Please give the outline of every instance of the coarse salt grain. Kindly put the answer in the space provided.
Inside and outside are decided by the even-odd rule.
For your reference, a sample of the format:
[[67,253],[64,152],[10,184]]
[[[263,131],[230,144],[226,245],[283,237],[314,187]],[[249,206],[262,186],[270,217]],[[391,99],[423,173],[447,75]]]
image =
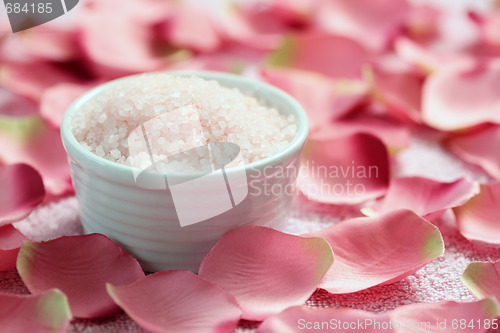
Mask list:
[[[173,154],[210,143],[229,142],[239,146],[245,163],[251,163],[272,155],[285,148],[295,137],[297,130],[294,117],[280,114],[276,109],[263,105],[254,97],[245,95],[237,89],[220,86],[217,81],[209,81],[195,77],[178,77],[165,74],[141,75],[105,91],[88,101],[73,117],[72,130],[77,141],[87,150],[101,157],[119,163],[147,168],[152,156],[157,168],[162,171],[170,170],[185,171],[196,169],[195,164],[203,167],[210,163],[207,156],[197,155],[195,163],[192,154],[177,156],[174,161],[165,162]],[[154,149],[154,153],[141,150],[145,146],[139,137],[133,140],[133,133],[144,133],[140,130],[147,130],[148,149]],[[150,125],[147,122],[153,119],[162,119]],[[138,152],[132,157],[131,151]]]

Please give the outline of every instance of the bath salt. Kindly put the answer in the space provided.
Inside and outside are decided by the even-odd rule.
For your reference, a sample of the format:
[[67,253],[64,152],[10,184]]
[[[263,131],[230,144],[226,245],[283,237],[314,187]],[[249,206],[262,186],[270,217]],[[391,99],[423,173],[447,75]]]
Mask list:
[[[71,120],[72,131],[77,141],[88,151],[111,161],[142,168],[146,168],[153,164],[155,169],[162,171],[183,171],[196,170],[209,166],[213,157],[207,149],[200,148],[226,142],[235,145],[217,146],[218,151],[239,146],[243,163],[248,164],[272,155],[287,147],[298,132],[294,117],[280,114],[277,109],[264,105],[255,98],[236,89],[222,86],[217,82],[196,77],[182,77],[165,74],[147,74],[125,81],[95,96],[84,104]],[[233,156],[232,150],[226,154]]]

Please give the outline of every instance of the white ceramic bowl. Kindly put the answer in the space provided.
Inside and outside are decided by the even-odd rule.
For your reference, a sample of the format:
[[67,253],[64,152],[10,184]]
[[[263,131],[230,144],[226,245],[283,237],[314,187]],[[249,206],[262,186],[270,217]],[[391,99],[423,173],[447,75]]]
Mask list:
[[[181,227],[171,191],[148,189],[137,185],[134,175],[137,169],[109,161],[85,150],[76,140],[71,130],[72,117],[84,103],[98,94],[127,80],[133,80],[134,76],[123,78],[98,86],[82,96],[70,106],[65,115],[61,127],[62,140],[69,157],[73,182],[79,204],[81,220],[85,233],[102,233],[115,241],[125,250],[137,258],[145,271],[156,271],[176,269],[185,269],[197,272],[200,262],[224,233],[234,228],[246,225],[260,225],[281,229],[286,223],[301,154],[306,140],[308,129],[307,117],[300,104],[287,94],[270,85],[235,75],[212,72],[166,72],[170,75],[183,76],[196,76],[217,81],[224,86],[236,88],[249,93],[268,105],[277,108],[282,114],[295,116],[298,131],[292,142],[283,150],[267,158],[245,165],[225,169],[227,180],[236,179],[231,189],[235,194],[243,185],[248,189],[248,193],[239,204],[224,212],[202,222]],[[217,182],[216,176],[208,175],[204,186],[191,186],[180,191],[195,204],[192,212],[205,212],[213,206],[213,201],[226,195],[229,187],[211,186]],[[190,174],[175,174],[169,176],[169,184],[173,177],[174,182],[181,184],[193,179]],[[244,184],[241,180],[241,175],[247,176]]]

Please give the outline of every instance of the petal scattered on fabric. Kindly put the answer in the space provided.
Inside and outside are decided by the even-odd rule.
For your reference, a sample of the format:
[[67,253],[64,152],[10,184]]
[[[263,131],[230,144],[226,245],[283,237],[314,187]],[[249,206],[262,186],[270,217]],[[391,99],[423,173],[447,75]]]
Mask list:
[[387,48],[391,40],[392,40],[403,32],[405,21],[409,13],[410,7],[406,0],[376,0],[372,1],[354,0],[347,1],[343,0],[332,0],[330,1],[322,1],[323,5],[319,12],[319,23],[322,28],[329,32],[339,34],[354,39],[368,48],[375,51],[381,51]]
[[313,131],[345,115],[358,105],[366,100],[368,91],[368,85],[364,82],[360,80],[346,80],[340,79],[336,80],[314,72],[284,68],[274,68],[269,66],[262,69],[262,76],[268,82],[282,89],[290,94],[302,105],[308,116],[310,130]]
[[0,226],[0,271],[8,270],[16,267],[16,262],[18,253],[21,246],[23,242],[27,240],[27,238],[15,228],[11,225]]
[[498,300],[500,300],[500,262],[473,262],[468,265],[461,278],[461,280],[468,289],[477,297],[481,299],[493,296]]
[[500,155],[494,147],[498,147],[500,144],[500,126],[490,126],[471,133],[466,133],[450,137],[445,143],[447,147],[461,159],[472,164],[479,166],[495,179],[500,180]]
[[335,262],[318,286],[334,294],[348,293],[363,290],[377,285],[390,283],[398,281],[413,273],[431,261],[444,254],[444,243],[438,228],[409,210],[397,210],[376,217],[366,218],[357,218],[341,222],[335,225],[307,235],[306,236],[324,237],[330,245],[335,255]]
[[0,326],[4,332],[16,332],[61,333],[65,332],[69,326],[72,317],[67,298],[60,290],[52,289],[46,292],[35,295],[20,295],[0,294]]
[[114,286],[108,283],[107,288],[109,294],[118,305],[135,321],[142,327],[151,332],[187,333],[194,332],[233,332],[236,328],[241,317],[242,312],[234,297],[219,287],[188,271],[167,271],[150,275],[126,286]]
[[73,190],[71,182],[69,165],[67,160],[67,156],[62,144],[61,138],[58,130],[51,127],[38,115],[20,116],[0,116],[0,145],[2,148],[0,151],[0,159],[9,164],[20,163],[24,163],[30,165],[36,169],[42,177],[46,191],[51,194],[59,195],[71,192]]
[[41,176],[35,169],[28,165],[24,164],[14,164],[8,165],[0,166],[0,226],[20,220],[28,216],[31,212],[45,197],[45,190]]
[[369,134],[360,133],[340,138],[324,139],[318,140],[311,138],[308,142],[305,149],[302,167],[298,177],[298,188],[308,199],[324,203],[339,204],[356,204],[364,201],[382,196],[387,190],[389,183],[389,159],[387,149],[381,140]]
[[286,234],[270,228],[264,227],[250,226],[236,229],[225,234],[201,263],[199,275],[226,290],[234,296],[243,310],[243,318],[251,320],[261,320],[290,306],[304,303],[315,290],[318,284],[333,262],[333,257],[330,247],[323,238],[306,238]]
[[26,242],[22,245],[17,262],[17,269],[23,281],[32,293],[39,293],[56,287],[67,295],[72,313],[78,318],[90,318],[108,316],[120,310],[106,292],[106,283],[111,283],[118,286],[131,283],[141,278],[144,274],[138,262],[104,235],[98,234],[77,236],[65,236],[50,241],[39,243]]
[[488,62],[468,62],[458,65],[443,67],[431,75],[424,84],[423,97],[422,116],[426,124],[437,129],[448,131],[463,129],[489,122],[500,123],[500,95],[496,89],[500,84],[500,60]]
[[87,84],[83,85],[75,84],[61,84],[48,88],[42,95],[40,103],[40,115],[54,127],[59,128],[63,117],[67,109],[77,98],[96,85],[94,84]]
[[497,209],[500,204],[500,183],[493,183],[489,184],[481,184],[479,194],[470,199],[466,204],[453,209],[456,217],[456,220],[460,233],[469,240],[474,241],[480,244],[489,246],[500,247],[500,211]]
[[452,182],[440,182],[436,180],[415,176],[413,177],[404,177],[393,179],[385,196],[372,208],[378,213],[384,213],[403,208],[411,210],[421,216],[427,216],[431,214],[435,214],[442,213],[444,210],[462,205],[479,192],[479,185],[466,178],[461,178]]
[[498,305],[492,298],[473,302],[444,301],[436,303],[424,303],[402,306],[390,311],[382,313],[374,313],[356,309],[344,308],[316,308],[305,306],[297,306],[291,307],[282,312],[267,319],[257,328],[257,333],[325,332],[330,331],[381,333],[439,332],[448,333],[456,332],[458,328],[453,328],[455,322],[459,328],[461,321],[469,324],[472,320],[474,328],[467,326],[460,331],[472,333],[486,332],[483,324],[480,328],[477,322],[492,324],[490,320],[495,318],[499,309]]
[[360,45],[351,39],[339,36],[320,33],[305,33],[303,34],[291,35],[285,38],[280,47],[271,54],[268,61],[268,65],[272,67],[282,67],[315,72],[337,79],[361,79],[363,67],[370,62],[371,58],[370,54]]

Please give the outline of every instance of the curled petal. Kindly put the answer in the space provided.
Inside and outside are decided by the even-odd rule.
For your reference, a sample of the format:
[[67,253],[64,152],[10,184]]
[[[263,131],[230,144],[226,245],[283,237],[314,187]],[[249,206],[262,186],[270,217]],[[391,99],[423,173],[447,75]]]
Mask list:
[[363,47],[351,39],[339,36],[320,33],[306,33],[287,36],[280,47],[272,53],[268,61],[268,65],[272,67],[282,67],[315,72],[325,75],[331,78],[344,79],[361,79],[363,67],[370,62],[370,55]]
[[6,116],[22,116],[33,115],[37,113],[39,108],[38,103],[36,103],[32,100],[26,97],[22,96],[4,88],[0,88],[0,105],[1,115]]
[[414,177],[404,177],[393,179],[384,198],[377,203],[374,208],[377,213],[384,213],[398,209],[409,209],[421,216],[425,216],[442,213],[444,210],[462,205],[479,192],[479,188],[478,184],[467,179],[463,178],[447,183],[416,176]]
[[469,13],[470,18],[477,24],[479,29],[482,40],[488,45],[500,50],[500,8],[495,9],[497,10],[490,11],[487,15],[483,16],[477,13],[473,12]]
[[345,36],[353,39],[370,49],[376,51],[384,50],[393,39],[402,33],[406,18],[409,13],[410,7],[406,0],[377,0],[373,1],[353,0],[348,1],[342,0],[322,1],[323,6],[320,8],[318,18],[320,26],[329,32]]
[[29,116],[0,116],[0,145],[2,148],[0,151],[0,159],[7,163],[25,163],[34,167],[41,174],[45,188],[49,193],[57,195],[71,192],[72,188],[69,167],[58,129],[51,128],[39,115],[31,115]]
[[387,149],[381,140],[369,134],[360,133],[340,138],[317,139],[311,138],[305,148],[303,164],[298,179],[298,187],[305,196],[312,200],[325,203],[338,204],[355,204],[381,196],[386,192],[389,184],[389,161]]
[[279,333],[318,332],[326,332],[330,330],[334,332],[342,330],[346,332],[355,332],[362,331],[367,333],[394,332],[390,330],[382,331],[377,331],[370,327],[363,326],[356,330],[357,327],[351,330],[347,326],[345,330],[340,325],[343,323],[359,322],[378,321],[381,325],[383,321],[387,324],[390,320],[389,316],[382,314],[377,314],[355,309],[329,308],[310,307],[301,305],[290,307],[283,311],[266,319],[257,329],[256,333]]
[[75,317],[84,318],[100,317],[110,315],[120,310],[106,292],[106,283],[117,285],[128,284],[142,278],[144,274],[138,262],[109,239],[100,233],[80,236],[66,236],[50,241],[39,243],[25,242],[22,246],[17,261],[17,269],[23,281],[32,293],[39,293],[54,288],[60,289],[67,295],[71,309]]
[[316,132],[311,133],[311,138],[319,140],[324,140],[330,138],[337,138],[360,133],[364,133],[372,135],[378,138],[388,147],[390,151],[397,151],[409,146],[411,138],[409,128],[398,122],[388,117],[368,114],[354,114],[324,125]]
[[57,84],[64,83],[81,83],[84,81],[72,72],[55,63],[46,61],[25,61],[23,62],[11,61],[0,63],[0,73],[1,71],[0,82],[2,85],[16,93],[29,98],[35,101],[39,101],[45,89]]
[[187,4],[180,6],[172,17],[170,22],[165,27],[165,34],[168,40],[175,46],[182,48],[184,47],[203,52],[208,52],[215,51],[220,45],[222,41],[220,34],[217,30],[213,19],[208,12],[199,6],[197,6]]
[[323,75],[313,72],[284,68],[275,68],[268,66],[262,70],[262,75],[266,81],[282,89],[290,94],[297,99],[308,113],[309,125],[312,131],[329,123],[334,119],[337,119],[345,115],[355,107],[365,101],[367,97],[368,88],[367,84],[360,80],[335,80]]
[[28,239],[11,225],[0,226],[0,271],[8,270],[16,267],[16,262],[19,249],[24,241]]
[[423,42],[429,42],[438,37],[440,33],[440,28],[439,23],[443,16],[443,10],[432,4],[421,3],[423,4],[414,4],[411,6],[409,14],[406,20],[405,26],[406,34],[410,36],[413,40],[417,40]]
[[[420,332],[437,332],[452,333],[458,331],[453,324],[456,323],[459,325],[464,322],[470,324],[471,322],[494,323],[490,320],[496,318],[499,312],[499,305],[495,299],[490,298],[478,301],[470,302],[443,301],[436,303],[420,303],[399,307],[392,311],[390,315],[392,320],[401,324],[408,323],[413,323],[413,327],[416,323],[420,323]],[[477,333],[481,333],[487,331],[484,325],[472,325],[465,328],[464,332]],[[396,333],[408,333],[413,332],[416,330],[406,328],[396,329]],[[426,326],[422,331],[422,322]]]
[[42,179],[39,173],[34,169],[28,165],[24,164],[14,164],[10,165],[0,166],[0,226],[20,220],[28,216],[31,212],[43,199],[45,195],[45,191]]
[[481,244],[496,247],[500,247],[500,212],[497,208],[500,204],[500,183],[493,183],[491,184],[481,184],[479,193],[463,205],[453,209],[455,214],[459,230],[463,236],[470,240],[475,241]]
[[227,39],[240,43],[249,47],[261,50],[266,50],[275,49],[279,44],[283,35],[293,30],[302,30],[306,29],[309,22],[313,5],[312,3],[292,1],[273,0],[266,2],[265,7],[257,2],[246,2],[229,3],[229,5],[221,6],[216,12],[216,21],[220,30],[222,31]]
[[41,25],[10,35],[1,46],[2,52],[2,56],[15,61],[21,58],[33,62],[44,61],[65,62],[69,62],[78,57],[78,47],[76,37],[77,32],[73,29],[62,29],[47,25]]
[[374,88],[374,97],[379,100],[388,107],[388,112],[400,119],[407,121],[421,123],[421,102],[423,81],[419,76],[414,73],[408,72],[393,73],[376,68],[373,70]]
[[[154,26],[162,22],[170,16],[171,12],[170,5],[165,1],[154,0],[140,1],[134,0],[125,2],[117,0],[105,1],[93,1],[88,1],[82,6],[79,24],[81,43],[87,55],[94,66],[94,71],[107,76],[112,77],[133,73],[159,69],[166,64],[161,55],[155,51],[155,44],[156,36]],[[118,7],[120,11],[120,15],[115,14]]]
[[66,332],[72,317],[66,296],[60,291],[56,289],[51,289],[46,292],[35,295],[12,295],[0,294],[0,326],[4,332],[17,332],[58,333]]
[[319,287],[335,294],[348,293],[363,290],[377,285],[386,284],[398,281],[413,273],[432,260],[443,255],[444,251],[444,243],[438,228],[409,210],[398,210],[380,216],[369,218],[358,218],[341,222],[331,227],[306,235],[309,236],[324,237],[331,246],[336,258],[334,263],[321,282]]
[[151,332],[187,333],[194,332],[232,332],[236,329],[242,313],[240,308],[233,296],[206,280],[187,271],[168,271],[153,274],[139,280],[127,286],[115,286],[107,284],[108,293],[119,306],[135,321],[142,327]]
[[462,134],[452,137],[446,141],[447,147],[459,157],[465,161],[479,166],[495,179],[500,180],[500,155],[494,147],[498,147],[500,144],[500,126],[490,126],[475,132]]
[[394,44],[396,54],[403,60],[419,69],[422,73],[426,75],[438,70],[443,66],[447,66],[459,64],[464,61],[466,61],[470,58],[465,54],[455,52],[440,50],[436,50],[430,46],[420,44],[412,40],[405,37],[399,37]]
[[286,234],[270,228],[251,226],[238,228],[225,234],[201,263],[199,275],[226,290],[234,296],[243,310],[243,318],[251,320],[261,320],[290,306],[304,303],[315,290],[317,285],[332,263],[333,255],[329,246],[323,238],[305,238]]
[[468,265],[461,278],[461,280],[468,289],[477,297],[481,299],[493,296],[498,300],[500,299],[500,262],[473,262]]
[[308,332],[319,332],[334,331],[380,333],[438,332],[449,333],[456,332],[455,324],[460,325],[461,322],[474,323],[473,327],[467,326],[465,331],[472,333],[485,332],[485,327],[476,323],[490,323],[496,317],[499,308],[497,303],[492,298],[473,302],[467,302],[445,301],[437,303],[424,303],[402,306],[384,313],[375,313],[349,308],[315,308],[304,306],[297,306],[291,307],[280,313],[269,318],[263,322],[257,330],[257,333]]
[[424,84],[422,116],[424,121],[430,126],[440,130],[451,131],[467,128],[489,122],[500,123],[500,95],[494,87],[500,86],[500,60],[486,62],[466,62],[459,65],[443,67],[431,75]]
[[81,84],[59,84],[45,90],[41,98],[40,105],[40,113],[43,118],[56,128],[59,128],[64,114],[73,101],[74,101],[81,95],[96,85],[92,84],[79,85]]

